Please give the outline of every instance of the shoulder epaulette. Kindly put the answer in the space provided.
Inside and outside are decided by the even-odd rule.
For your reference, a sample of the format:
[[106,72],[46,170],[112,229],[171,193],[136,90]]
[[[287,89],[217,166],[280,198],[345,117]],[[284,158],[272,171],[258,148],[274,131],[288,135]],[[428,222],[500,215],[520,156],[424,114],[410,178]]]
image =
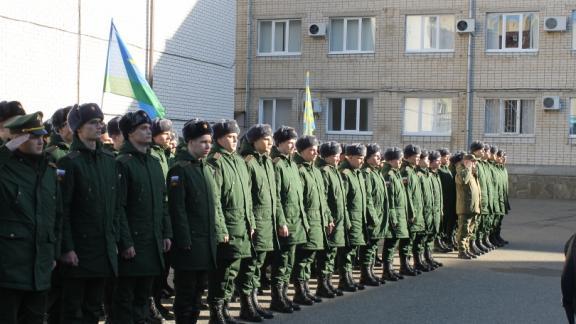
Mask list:
[[254,156],[250,154],[248,156],[247,154],[244,158],[245,162],[247,162],[247,163],[254,159]]
[[365,168],[365,172],[367,173],[371,173],[373,171],[369,168]]
[[330,166],[326,165],[327,166],[322,167],[322,171],[323,170],[327,172],[329,172],[331,170]]

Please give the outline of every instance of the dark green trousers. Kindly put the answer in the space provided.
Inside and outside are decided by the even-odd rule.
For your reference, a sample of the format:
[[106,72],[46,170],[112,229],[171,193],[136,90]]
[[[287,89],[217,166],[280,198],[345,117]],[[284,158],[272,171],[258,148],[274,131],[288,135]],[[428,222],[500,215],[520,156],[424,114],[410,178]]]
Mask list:
[[63,278],[62,299],[61,324],[96,324],[98,323],[101,306],[103,302],[104,291],[107,278]]
[[245,294],[251,294],[252,291],[260,287],[260,280],[261,270],[265,262],[268,252],[264,251],[257,251],[253,253],[253,257],[249,258],[242,259],[239,274],[237,280],[238,286],[241,291]]
[[4,288],[0,288],[0,323],[5,324],[43,324],[46,308],[48,291],[26,291]]
[[338,248],[337,255],[337,263],[339,274],[350,272],[353,270],[353,262],[356,257],[358,246],[346,246],[344,247]]
[[393,264],[395,254],[397,247],[401,255],[410,255],[406,254],[409,250],[410,242],[410,238],[387,238],[384,240],[383,257],[383,261],[387,261],[388,263]]
[[297,248],[295,253],[294,270],[294,279],[301,281],[308,281],[311,277],[311,268],[315,258],[316,250],[308,250]]
[[364,246],[360,247],[359,251],[360,255],[360,263],[365,266],[369,266],[373,264],[375,260],[377,253],[378,249],[378,245],[379,239],[375,239],[371,240],[367,240],[367,244]]
[[208,271],[204,270],[192,271],[188,271],[174,270],[175,296],[174,309],[175,313],[188,313],[201,311],[201,298],[207,286],[208,280]]
[[113,296],[112,313],[113,323],[118,324],[123,324],[142,323],[148,318],[148,299],[151,294],[154,278],[153,276],[144,276],[142,277],[119,277],[116,283],[116,288]]
[[426,236],[426,232],[410,232],[410,243],[409,247],[405,247],[407,246],[402,247],[404,250],[401,249],[401,252],[406,255],[419,254],[423,253],[424,251]]
[[241,262],[241,258],[234,259],[222,258],[218,258],[217,263],[217,269],[210,272],[208,290],[208,299],[209,303],[225,302],[229,302],[234,290],[234,282],[239,272]]
[[281,245],[279,249],[275,250],[273,253],[273,257],[271,271],[271,281],[272,285],[279,285],[284,284],[289,282],[292,272],[294,264],[295,256],[296,245]]
[[48,292],[47,301],[47,311],[48,315],[47,324],[60,324],[61,320],[60,319],[61,302],[62,288],[62,277],[60,269],[62,267],[58,264],[53,270],[51,276],[51,287]]
[[318,275],[330,278],[333,273],[335,269],[335,265],[337,252],[337,247],[325,247],[325,249],[317,252],[318,271]]

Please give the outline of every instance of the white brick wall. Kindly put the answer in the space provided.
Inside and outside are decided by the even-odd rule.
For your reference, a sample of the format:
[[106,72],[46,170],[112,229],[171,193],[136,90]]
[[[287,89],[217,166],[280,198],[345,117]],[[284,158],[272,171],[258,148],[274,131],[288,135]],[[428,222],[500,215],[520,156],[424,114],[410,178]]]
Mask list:
[[[0,100],[20,100],[28,111],[42,110],[48,118],[56,109],[78,102],[102,102],[102,92],[110,23],[112,17],[140,70],[144,73],[146,57],[147,0],[107,0],[91,1],[69,0],[0,1]],[[187,120],[195,116],[213,120],[233,117],[234,94],[235,23],[236,3],[232,0],[188,0],[156,1],[154,19],[153,88],[178,128]],[[121,114],[134,105],[131,99],[105,94],[103,108],[108,116]],[[80,66],[78,66],[78,50],[80,54]],[[81,23],[79,36],[79,18]]]

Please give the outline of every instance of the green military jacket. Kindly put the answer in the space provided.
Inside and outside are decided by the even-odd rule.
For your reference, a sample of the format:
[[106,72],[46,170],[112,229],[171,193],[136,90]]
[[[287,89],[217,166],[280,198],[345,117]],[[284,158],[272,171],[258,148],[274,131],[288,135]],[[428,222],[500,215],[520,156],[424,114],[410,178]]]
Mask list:
[[423,205],[422,213],[424,217],[425,226],[427,232],[432,233],[434,222],[434,198],[432,182],[428,168],[416,167],[416,173],[420,181],[422,192],[422,201]]
[[476,170],[477,178],[480,188],[481,199],[480,203],[481,209],[480,214],[490,214],[492,210],[492,204],[491,199],[490,186],[492,185],[489,181],[490,178],[489,171],[486,166],[484,161],[481,160],[476,163]]
[[181,271],[214,270],[217,265],[217,247],[218,241],[217,228],[225,229],[226,225],[222,212],[218,189],[215,180],[215,169],[204,160],[197,159],[184,150],[178,150],[174,163],[168,174],[168,202],[173,232],[173,246],[170,254],[173,268]]
[[279,238],[280,244],[291,246],[306,243],[307,239],[307,234],[310,229],[304,208],[303,195],[303,188],[297,165],[294,161],[292,157],[280,153],[274,146],[271,153],[275,171],[277,189],[279,200],[277,207],[278,226],[287,225],[290,235],[286,238]]
[[497,168],[501,171],[502,175],[503,186],[504,204],[504,214],[508,214],[509,210],[511,209],[509,201],[509,183],[508,172],[506,168],[503,164],[498,164]]
[[[208,161],[215,169],[215,174],[216,186],[226,226],[221,226],[217,223],[217,233],[220,244],[218,250],[218,256],[227,259],[233,259],[251,257],[251,241],[250,234],[251,230],[257,230],[254,219],[252,207],[251,186],[251,181],[245,161],[235,152],[230,153],[216,143],[208,157]],[[229,235],[229,243],[223,243],[223,239],[225,235]]]
[[386,234],[386,238],[408,238],[409,234],[407,221],[408,213],[408,203],[407,196],[400,169],[393,169],[390,164],[385,163],[381,173],[383,173],[388,193],[389,229]]
[[481,213],[481,191],[479,182],[477,177],[472,170],[468,169],[462,163],[456,167],[456,174],[455,178],[457,191],[457,199],[456,210],[458,215],[477,215]]
[[246,141],[244,141],[240,152],[246,163],[251,180],[251,187],[252,205],[255,222],[256,232],[252,241],[255,251],[272,251],[279,246],[277,231],[278,227],[277,212],[278,206],[278,194],[273,163],[268,154],[260,154]]
[[456,219],[456,186],[453,174],[449,167],[445,166],[440,166],[438,173],[439,174],[442,186],[443,210],[443,215],[451,219]]
[[408,203],[408,216],[409,230],[412,232],[422,232],[426,230],[426,225],[423,213],[423,198],[421,181],[414,167],[409,164],[408,162],[404,161],[401,168],[401,172],[403,179],[405,185]]
[[2,209],[0,217],[0,287],[4,288],[28,291],[42,291],[50,288],[50,281],[53,263],[60,255],[61,216],[60,193],[55,165],[48,162],[48,158],[44,155],[37,157],[30,157],[22,154],[17,151],[12,152],[4,146],[0,146],[0,205]]
[[313,163],[305,161],[299,154],[295,154],[294,160],[298,166],[299,173],[303,187],[303,204],[309,227],[307,242],[300,247],[306,250],[323,250],[327,241],[327,226],[332,221],[327,202],[326,192],[324,186],[324,181],[321,172]]
[[367,193],[365,180],[361,169],[353,169],[347,160],[340,164],[339,169],[342,175],[346,196],[347,209],[350,220],[350,227],[347,245],[350,246],[361,246],[366,244],[367,234],[367,213],[368,199],[370,199]]
[[318,157],[317,165],[320,170],[323,177],[328,206],[330,210],[331,218],[334,223],[334,228],[332,232],[328,237],[328,243],[330,247],[344,247],[346,243],[346,234],[350,228],[350,221],[347,213],[345,195],[345,190],[342,178],[336,167],[328,164],[322,159]]
[[166,150],[160,146],[155,144],[154,143],[151,147],[151,154],[160,161],[160,162],[165,178],[167,174],[174,161],[174,157],[169,150]]
[[444,211],[443,202],[444,201],[443,196],[442,185],[439,168],[438,170],[430,170],[429,174],[432,186],[433,202],[433,227],[434,233],[439,233],[442,220],[443,216],[443,209]]
[[50,144],[45,150],[46,153],[50,155],[52,161],[56,162],[58,161],[67,154],[69,153],[70,149],[70,145],[63,141],[58,136],[59,141],[55,141]]
[[163,239],[172,238],[172,230],[168,213],[165,205],[166,187],[165,178],[159,161],[151,155],[150,151],[143,153],[135,149],[131,142],[126,141],[117,158],[120,176],[119,199],[119,228],[120,234],[119,253],[131,247],[135,248],[136,256],[132,259],[127,260],[119,256],[119,276],[156,276],[161,274],[164,267]]
[[366,188],[367,194],[370,198],[367,201],[367,223],[368,239],[373,240],[377,240],[385,238],[388,227],[388,196],[385,183],[384,178],[380,170],[372,167],[365,163],[362,169],[366,183]]
[[59,160],[58,168],[61,169],[63,206],[63,227],[62,252],[75,251],[79,259],[78,267],[68,266],[63,266],[64,275],[70,277],[86,278],[107,277],[117,274],[117,242],[119,238],[118,228],[117,199],[119,192],[119,173],[114,155],[108,151],[103,149],[101,143],[97,141],[95,150],[90,150],[75,136],[69,154]]

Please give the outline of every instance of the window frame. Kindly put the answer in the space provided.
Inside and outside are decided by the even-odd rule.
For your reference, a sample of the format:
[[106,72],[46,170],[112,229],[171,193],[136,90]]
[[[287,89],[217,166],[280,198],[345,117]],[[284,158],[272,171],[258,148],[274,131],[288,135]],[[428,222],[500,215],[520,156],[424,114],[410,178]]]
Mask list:
[[[436,98],[430,97],[406,97],[403,101],[402,127],[402,136],[419,136],[442,137],[448,137],[452,136],[452,124],[453,120],[452,115],[453,111],[452,110],[453,98],[449,97]],[[419,103],[418,112],[418,129],[421,130],[422,128],[422,110],[424,100],[450,100],[450,130],[448,133],[428,132],[424,132],[420,131],[416,132],[407,132],[405,127],[406,115],[406,99],[417,99]]]
[[[278,56],[300,56],[302,53],[302,35],[301,33],[299,48],[301,49],[297,52],[289,52],[290,30],[290,21],[299,21],[302,28],[302,19],[298,18],[293,19],[266,19],[258,20],[257,29],[257,35],[258,39],[257,46],[257,57]],[[271,52],[260,52],[261,36],[261,24],[264,22],[272,22],[271,35]],[[276,33],[275,32],[276,27],[276,23],[282,23],[283,21],[286,25],[286,29],[284,35],[284,45],[287,50],[285,51],[275,51],[274,49]]]
[[[329,33],[332,33],[333,20],[344,20],[343,26],[342,43],[342,51],[333,51],[331,41],[332,43],[332,37],[333,36],[329,35],[328,48],[328,54],[331,55],[361,54],[374,54],[376,50],[376,28],[375,17],[365,16],[367,17],[330,17],[330,28]],[[347,50],[347,34],[348,30],[347,25],[349,20],[358,20],[358,50]],[[370,19],[372,26],[372,37],[373,45],[372,43],[373,50],[369,51],[362,51],[362,23],[364,19]]]
[[[486,119],[486,112],[487,102],[490,100],[498,100],[499,116],[500,122],[498,126],[498,133],[486,133],[486,125],[484,125],[484,135],[488,137],[534,137],[536,130],[536,99],[518,98],[486,98],[484,105],[484,119]],[[516,101],[519,108],[519,112],[516,116],[516,132],[504,132],[504,119],[505,115],[504,110],[504,101]],[[534,133],[520,133],[519,129],[523,128],[522,127],[522,112],[521,114],[522,106],[522,101],[534,101],[533,112],[533,121],[532,119]]]
[[[326,114],[326,134],[341,135],[372,135],[374,130],[362,131],[360,129],[360,112],[361,106],[360,104],[361,100],[368,100],[368,113],[372,113],[373,109],[373,98],[361,97],[331,97],[329,99],[328,110]],[[348,100],[356,100],[356,130],[345,130],[345,102]],[[330,124],[329,116],[332,109],[332,100],[340,100],[341,104],[340,121],[340,130],[330,130],[329,126]],[[368,118],[369,122],[371,120],[370,115]]]
[[[572,97],[571,99],[570,97],[570,106],[568,110],[568,125],[569,129],[568,130],[568,134],[569,138],[574,139],[576,139],[576,132],[573,134],[571,134],[571,123],[570,119],[571,119],[573,115],[576,119],[576,97]],[[572,112],[572,109],[574,109],[574,112]]]
[[[486,14],[485,29],[484,31],[486,36],[485,38],[485,51],[488,53],[533,53],[538,52],[540,43],[539,35],[540,31],[540,17],[537,12],[527,11],[525,12],[494,12]],[[491,15],[495,15],[502,16],[502,35],[505,35],[506,29],[506,20],[503,18],[510,16],[520,16],[519,35],[518,43],[520,47],[518,48],[506,48],[506,37],[503,37],[500,45],[504,48],[500,49],[489,49],[487,40],[488,30],[488,20]],[[521,48],[523,41],[523,35],[522,31],[524,26],[524,17],[528,14],[533,14],[537,18],[538,22],[538,28],[536,28],[538,42],[534,48],[525,49]]]
[[[424,43],[424,26],[423,19],[430,17],[436,17],[438,22],[436,28],[436,37],[438,45],[440,44],[440,16],[452,16],[454,19],[454,24],[456,23],[456,19],[455,15],[451,14],[432,14],[428,15],[418,14],[411,15],[405,15],[405,24],[404,28],[405,40],[405,52],[409,54],[420,53],[454,53],[455,51],[456,34],[455,25],[452,34],[453,45],[451,49],[442,49],[438,48],[430,49],[425,49],[423,45]],[[420,45],[420,49],[408,49],[408,17],[415,17],[413,16],[420,17],[420,34],[421,36],[419,41]]]
[[276,130],[281,125],[275,125],[276,123],[277,100],[289,100],[290,102],[290,107],[292,107],[292,102],[293,98],[285,97],[261,97],[263,98],[259,98],[258,119],[258,123],[261,124],[265,123],[263,119],[264,113],[264,101],[268,101],[269,100],[273,101],[272,108],[272,121],[270,125],[273,130]]

